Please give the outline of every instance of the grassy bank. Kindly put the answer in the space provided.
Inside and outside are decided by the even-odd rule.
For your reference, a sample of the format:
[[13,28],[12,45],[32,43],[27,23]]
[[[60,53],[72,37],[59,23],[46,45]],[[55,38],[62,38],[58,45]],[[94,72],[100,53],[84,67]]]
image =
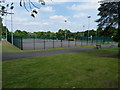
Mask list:
[[23,51],[16,47],[12,45],[8,42],[7,41],[3,41],[1,42],[2,44],[2,52],[6,53],[10,53],[8,52],[12,53],[19,52],[23,52]]

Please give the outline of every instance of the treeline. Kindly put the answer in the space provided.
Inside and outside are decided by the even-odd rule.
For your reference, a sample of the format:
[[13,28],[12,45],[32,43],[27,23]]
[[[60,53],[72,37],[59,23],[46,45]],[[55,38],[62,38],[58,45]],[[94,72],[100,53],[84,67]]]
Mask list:
[[[72,32],[69,30],[64,30],[60,29],[56,32],[46,31],[48,32],[42,32],[44,31],[40,32],[41,31],[37,32],[33,32],[33,33],[25,31],[20,30],[16,30],[13,34],[17,36],[26,37],[40,37],[55,38],[59,38],[57,39],[62,38],[64,39],[66,36],[66,39],[70,37],[74,37],[72,38],[76,37],[85,36],[83,37],[88,37],[89,34],[89,37],[94,36],[102,37],[100,36],[109,37],[113,37],[116,42],[117,38],[117,35],[118,29],[114,28],[116,27],[112,27],[110,28],[105,28],[104,30],[100,28],[99,28],[96,30],[89,30],[89,33],[88,30],[81,32]],[[7,34],[11,34],[11,32],[5,27],[7,26],[3,26],[2,22],[1,24],[2,20],[0,17],[0,25],[1,23],[0,27],[0,31],[5,38],[6,34],[6,30],[7,30]]]
[[[42,32],[44,31],[40,32],[41,31],[37,32],[33,32],[33,33],[25,31],[20,30],[16,30],[13,34],[17,36],[28,37],[44,37],[59,38],[65,38],[66,35],[66,38],[73,37],[85,36],[86,38],[89,34],[89,37],[93,36],[97,36],[101,37],[99,36],[110,37],[116,37],[117,31],[117,29],[113,27],[108,30],[109,29],[103,29],[105,30],[100,29],[100,28],[96,30],[89,30],[89,33],[88,31],[88,30],[87,30],[83,32],[72,32],[69,30],[64,30],[60,29],[56,32],[46,31],[48,32]],[[2,35],[6,35],[6,31],[7,29],[7,33],[10,34],[12,33],[10,32],[9,31],[6,27],[3,27],[3,30]]]

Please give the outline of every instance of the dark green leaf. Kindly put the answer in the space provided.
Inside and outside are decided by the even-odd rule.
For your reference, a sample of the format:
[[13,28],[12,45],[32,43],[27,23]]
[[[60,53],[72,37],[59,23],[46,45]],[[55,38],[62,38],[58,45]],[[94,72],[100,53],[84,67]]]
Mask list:
[[15,6],[11,6],[10,9],[13,9],[14,7]]
[[35,10],[33,10],[33,13],[37,14],[38,12]]
[[33,14],[30,15],[35,18],[35,15]]

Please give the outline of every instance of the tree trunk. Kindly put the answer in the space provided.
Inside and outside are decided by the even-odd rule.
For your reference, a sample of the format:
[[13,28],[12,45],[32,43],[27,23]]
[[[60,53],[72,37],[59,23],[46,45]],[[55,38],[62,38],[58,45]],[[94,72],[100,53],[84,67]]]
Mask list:
[[[118,2],[118,71],[120,70],[120,66],[119,66],[120,64],[119,63],[120,63],[119,59],[120,59],[120,1]],[[118,85],[119,87],[118,88],[120,88],[120,81],[118,81]],[[118,76],[118,79],[120,79],[120,77]],[[119,72],[118,72],[119,73]]]
[[120,0],[118,3],[118,46],[119,50],[118,57],[120,60]]

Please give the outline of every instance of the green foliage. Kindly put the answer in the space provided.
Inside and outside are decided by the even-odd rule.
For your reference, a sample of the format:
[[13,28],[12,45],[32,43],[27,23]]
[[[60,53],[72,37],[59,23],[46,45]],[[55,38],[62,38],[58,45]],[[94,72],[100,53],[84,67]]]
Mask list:
[[103,3],[99,5],[101,6],[97,9],[99,10],[98,16],[99,16],[101,17],[97,20],[95,21],[98,22],[99,29],[100,28],[112,27],[116,27],[119,19],[118,18],[118,2],[110,2],[108,3]]
[[0,16],[0,33],[2,33],[2,29],[3,25],[2,22],[2,18]]
[[98,28],[97,31],[97,35],[100,36],[106,36],[104,37],[108,36],[106,37],[112,37],[112,36],[116,37],[117,31],[118,30],[114,27],[109,28],[108,30],[107,26],[103,31],[102,28]]
[[[50,39],[59,39],[59,40],[63,39],[64,41],[65,37],[65,33],[66,35],[66,39],[73,38],[78,38],[79,40],[79,38],[84,36],[87,37],[88,35],[88,30],[83,32],[70,32],[70,30],[65,30],[59,29],[58,32],[55,33],[55,32],[48,31],[46,32],[41,31],[43,32],[33,32],[33,33],[25,31],[17,30],[14,32],[14,35],[18,36],[27,37],[36,37],[37,38],[38,37]],[[106,30],[98,29],[97,28],[97,32],[94,30],[89,30],[89,38],[91,36],[95,37],[96,35],[100,37],[102,36],[107,37],[114,37],[115,38],[117,33],[117,29],[113,27],[108,31],[106,33]]]
[[3,26],[2,19],[0,16],[0,32],[3,38],[4,38],[6,34],[6,30],[7,30],[7,34],[11,34],[10,33],[7,27],[5,26]]
[[120,36],[118,35],[120,35],[120,31],[116,31],[118,30],[116,29],[119,24],[119,28],[120,26],[120,24],[117,22],[120,22],[119,13],[118,13],[120,10],[119,5],[120,7],[120,2],[107,2],[107,4],[105,0],[102,0],[106,3],[101,3],[99,8],[98,9],[99,11],[98,16],[99,16],[101,17],[97,20],[95,21],[98,22],[98,26],[100,27],[97,27],[104,30],[102,31],[98,30],[100,31],[100,36],[102,34],[104,36],[113,36],[113,37],[115,41],[119,41],[120,40]]
[[16,30],[14,33],[14,35],[18,36],[22,36],[23,37],[28,36],[28,32],[19,30]]
[[6,31],[7,29],[7,34],[11,34],[10,33],[8,29],[6,26],[3,26],[2,31],[2,35],[6,35]]
[[[96,31],[94,30],[89,30],[89,37],[92,35],[92,36],[96,36]],[[85,30],[84,36],[88,36],[88,29],[86,32]]]

